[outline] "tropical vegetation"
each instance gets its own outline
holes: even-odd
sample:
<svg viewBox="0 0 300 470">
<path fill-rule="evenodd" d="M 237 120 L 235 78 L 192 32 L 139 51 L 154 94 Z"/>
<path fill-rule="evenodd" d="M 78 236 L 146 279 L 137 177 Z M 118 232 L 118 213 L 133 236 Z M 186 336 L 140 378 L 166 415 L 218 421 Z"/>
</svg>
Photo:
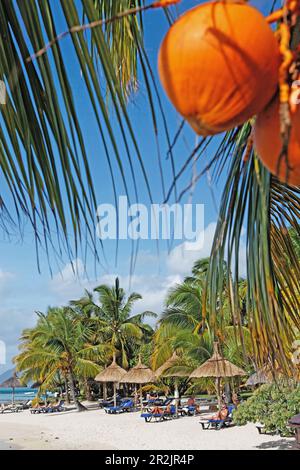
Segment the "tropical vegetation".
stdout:
<svg viewBox="0 0 300 470">
<path fill-rule="evenodd" d="M 91 389 L 95 376 L 105 367 L 111 363 L 114 353 L 119 365 L 127 370 L 135 365 L 141 355 L 144 363 L 156 370 L 176 353 L 176 360 L 167 371 L 168 377 L 161 376 L 153 388 L 169 393 L 174 393 L 175 379 L 180 393 L 216 393 L 216 382 L 208 377 L 189 381 L 190 373 L 212 356 L 214 344 L 217 340 L 224 357 L 250 374 L 256 370 L 255 356 L 249 323 L 251 316 L 246 299 L 247 283 L 243 278 L 239 280 L 240 300 L 239 309 L 236 313 L 240 323 L 230 313 L 230 291 L 227 281 L 228 266 L 223 262 L 223 290 L 217 307 L 223 309 L 224 314 L 220 316 L 217 311 L 213 323 L 209 316 L 203 316 L 203 295 L 209 273 L 209 259 L 203 259 L 195 262 L 191 275 L 172 287 L 167 293 L 163 311 L 156 321 L 157 314 L 150 311 L 136 313 L 141 295 L 134 292 L 128 295 L 120 285 L 120 281 L 117 277 L 113 286 L 101 285 L 95 288 L 93 292 L 85 291 L 84 296 L 77 300 L 70 301 L 68 306 L 57 308 L 49 308 L 45 314 L 38 312 L 36 326 L 23 332 L 21 339 L 20 352 L 14 360 L 24 382 L 37 382 L 41 391 L 61 389 L 70 394 L 79 411 L 84 408 L 77 398 L 79 394 L 88 399 L 92 399 Z M 225 379 L 224 390 L 227 393 L 238 390 L 243 383 L 241 377 Z M 295 362 L 293 373 L 297 378 L 297 366 Z M 242 329 L 242 336 L 237 333 L 238 328 Z M 282 368 L 280 373 L 283 377 L 285 372 Z M 272 366 L 271 361 L 264 364 Z M 243 417 L 243 408 L 239 416 Z M 145 390 L 152 389 L 147 386 Z M 151 326 L 146 320 L 151 321 Z"/>
<path fill-rule="evenodd" d="M 151 342 L 153 330 L 144 320 L 147 315 L 155 317 L 155 313 L 147 312 L 131 315 L 134 302 L 142 298 L 138 293 L 132 293 L 126 298 L 125 291 L 120 287 L 118 277 L 113 288 L 106 285 L 99 286 L 93 291 L 99 295 L 99 304 L 94 301 L 92 294 L 88 292 L 80 299 L 76 301 L 71 301 L 69 306 L 60 308 L 49 308 L 45 314 L 38 312 L 38 320 L 34 328 L 24 330 L 21 338 L 20 353 L 15 359 L 17 370 L 22 371 L 22 380 L 26 383 L 31 381 L 39 384 L 40 391 L 55 389 L 62 383 L 66 393 L 70 390 L 72 399 L 80 412 L 83 408 L 77 397 L 77 390 L 83 387 L 83 393 L 87 399 L 91 397 L 89 387 L 89 380 L 94 378 L 111 360 L 113 353 L 117 353 L 119 362 L 124 368 L 128 368 L 130 364 L 142 345 Z"/>
<path fill-rule="evenodd" d="M 151 201 L 152 189 L 140 146 L 141 139 L 130 115 L 130 103 L 138 86 L 144 90 L 153 130 L 153 142 L 161 135 L 167 143 L 167 154 L 173 180 L 168 191 L 165 185 L 165 174 L 161 174 L 165 202 L 172 198 L 180 201 L 204 174 L 212 174 L 214 183 L 224 174 L 225 182 L 211 256 L 209 260 L 201 301 L 192 293 L 198 316 L 187 312 L 186 318 L 172 310 L 183 307 L 171 298 L 166 317 L 181 319 L 188 329 L 203 330 L 212 337 L 224 335 L 223 327 L 235 327 L 245 353 L 248 332 L 251 337 L 251 356 L 260 364 L 277 361 L 286 372 L 291 370 L 294 341 L 300 329 L 300 267 L 295 240 L 300 236 L 299 215 L 299 189 L 280 182 L 261 163 L 251 145 L 252 120 L 215 138 L 202 137 L 179 168 L 174 164 L 177 145 L 184 133 L 184 122 L 176 129 L 170 129 L 162 104 L 160 92 L 145 45 L 146 15 L 154 14 L 149 8 L 159 6 L 159 2 L 150 5 L 142 0 L 91 0 L 53 2 L 36 0 L 13 2 L 5 0 L 0 2 L 0 76 L 7 88 L 6 105 L 0 105 L 0 165 L 6 187 L 1 194 L 1 225 L 6 233 L 22 230 L 24 219 L 30 222 L 34 230 L 38 255 L 40 247 L 61 257 L 66 253 L 72 260 L 80 250 L 90 249 L 99 263 L 105 247 L 95 239 L 95 218 L 97 203 L 95 171 L 91 171 L 91 162 L 83 130 L 83 121 L 72 86 L 72 72 L 66 64 L 66 56 L 71 56 L 77 71 L 81 76 L 87 105 L 97 126 L 97 138 L 102 145 L 99 166 L 108 165 L 115 201 L 118 194 L 118 182 L 138 201 L 139 192 L 135 174 L 138 168 Z M 121 331 L 104 324 L 108 305 L 104 305 L 102 321 L 98 319 L 96 311 L 91 313 L 91 334 L 84 338 L 84 345 L 75 342 L 74 349 L 66 351 L 67 338 L 29 332 L 37 347 L 53 344 L 52 373 L 56 373 L 54 364 L 62 362 L 69 378 L 75 370 L 87 373 L 86 366 L 93 367 L 94 357 L 85 357 L 85 345 L 91 343 L 91 351 L 96 352 L 99 339 L 108 338 L 109 345 L 120 349 L 123 364 L 130 363 L 129 337 L 141 342 L 142 318 L 127 323 L 125 304 L 117 313 L 116 325 L 121 325 Z M 182 177 L 195 161 L 206 156 L 211 156 L 204 170 L 185 187 L 178 187 Z M 238 259 L 243 236 L 245 237 L 247 256 L 247 284 L 241 289 Z M 157 11 L 170 25 L 178 15 L 178 6 Z M 67 312 L 69 328 L 78 328 L 78 305 Z M 39 319 L 42 330 L 50 319 L 47 315 Z M 129 162 L 129 175 L 124 171 L 123 154 Z M 193 283 L 186 281 L 182 289 L 194 291 Z M 92 338 L 96 322 L 99 327 L 99 338 Z M 56 40 L 62 24 L 67 32 Z M 174 328 L 174 322 L 166 321 L 164 328 Z M 24 335 L 25 352 L 31 340 Z M 105 302 L 108 296 L 103 289 L 99 293 Z M 162 0 L 161 5 L 166 6 L 172 2 Z M 225 289 L 227 301 L 223 302 Z M 275 7 L 272 0 L 270 10 Z M 225 261 L 229 269 L 224 270 Z M 12 204 L 14 211 L 8 209 Z"/>
<path fill-rule="evenodd" d="M 209 258 L 195 262 L 192 272 L 192 276 L 187 277 L 183 282 L 170 289 L 165 302 L 165 307 L 154 336 L 155 347 L 152 356 L 152 364 L 155 369 L 160 366 L 176 351 L 180 357 L 179 361 L 170 371 L 179 372 L 188 377 L 194 369 L 211 357 L 214 342 L 218 341 L 222 348 L 222 353 L 225 358 L 249 371 L 253 369 L 254 359 L 249 330 L 247 326 L 247 313 L 244 309 L 243 301 L 240 305 L 244 343 L 242 345 L 240 337 L 236 333 L 236 329 L 230 313 L 229 294 L 225 280 L 222 295 L 221 302 L 226 313 L 221 317 L 216 314 L 217 324 L 212 329 L 210 319 L 202 315 L 203 309 L 203 292 L 206 286 L 209 262 Z M 194 392 L 205 389 L 214 390 L 215 383 L 210 379 L 200 379 L 192 384 L 185 380 L 181 381 L 182 387 Z M 240 279 L 241 299 L 245 288 L 246 280 Z M 223 271 L 227 270 L 226 262 Z M 234 389 L 234 381 L 231 385 Z"/>
<path fill-rule="evenodd" d="M 262 385 L 249 399 L 240 405 L 234 413 L 234 422 L 238 425 L 244 425 L 250 422 L 263 424 L 266 432 L 274 433 L 278 433 L 283 436 L 289 436 L 294 434 L 288 425 L 288 421 L 299 412 L 300 404 L 300 386 L 294 383 L 281 382 L 274 384 Z"/>
</svg>

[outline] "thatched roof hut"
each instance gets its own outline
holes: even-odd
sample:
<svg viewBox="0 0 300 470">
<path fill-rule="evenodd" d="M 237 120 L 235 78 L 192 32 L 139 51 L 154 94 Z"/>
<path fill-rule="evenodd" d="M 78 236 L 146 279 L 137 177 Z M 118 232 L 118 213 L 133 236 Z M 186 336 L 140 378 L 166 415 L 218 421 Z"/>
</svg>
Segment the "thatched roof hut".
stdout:
<svg viewBox="0 0 300 470">
<path fill-rule="evenodd" d="M 190 374 L 190 378 L 197 378 L 208 377 L 219 378 L 239 376 L 244 376 L 248 374 L 242 369 L 233 364 L 220 355 L 218 348 L 218 343 L 214 343 L 214 352 L 211 358 L 195 370 Z"/>
<path fill-rule="evenodd" d="M 250 386 L 255 387 L 253 386 L 270 383 L 272 382 L 272 373 L 265 368 L 262 368 L 256 372 L 251 375 L 248 379 L 245 384 L 245 386 Z"/>
<path fill-rule="evenodd" d="M 102 371 L 96 376 L 94 380 L 97 382 L 107 383 L 109 382 L 113 383 L 114 393 L 114 406 L 116 406 L 116 384 L 120 382 L 122 378 L 126 375 L 127 372 L 116 363 L 116 356 L 114 353 L 113 357 L 113 361 L 110 366 L 109 366 Z"/>
<path fill-rule="evenodd" d="M 126 374 L 127 372 L 116 363 L 116 359 L 115 354 L 113 360 L 113 361 L 110 366 L 109 366 L 102 371 L 96 376 L 94 380 L 97 382 L 108 383 L 108 382 L 115 383 L 119 383 Z"/>
<path fill-rule="evenodd" d="M 141 358 L 139 358 L 139 361 L 137 365 L 128 371 L 121 381 L 122 383 L 137 384 L 144 384 L 154 382 L 157 380 L 156 374 L 147 366 L 143 364 L 142 365 Z"/>
<path fill-rule="evenodd" d="M 20 380 L 18 379 L 16 375 L 14 375 L 14 376 L 8 379 L 0 385 L 1 388 L 10 388 L 14 389 L 17 388 L 21 388 L 26 387 L 26 386 L 22 384 Z"/>
<path fill-rule="evenodd" d="M 12 377 L 5 381 L 0 385 L 1 388 L 11 388 L 12 390 L 12 403 L 14 403 L 15 399 L 15 389 L 17 388 L 21 388 L 26 387 L 26 385 L 24 386 L 15 374 Z"/>
<path fill-rule="evenodd" d="M 170 358 L 161 366 L 155 371 L 155 375 L 158 377 L 164 376 L 165 377 L 172 377 L 176 378 L 181 377 L 185 377 L 189 374 L 186 374 L 183 370 L 177 369 L 176 371 L 176 366 L 180 365 L 179 364 L 180 359 L 177 355 L 175 351 L 171 358 Z M 179 394 L 178 383 L 178 382 L 175 378 L 175 388 L 176 410 L 176 417 L 178 414 Z"/>
<path fill-rule="evenodd" d="M 148 367 L 141 362 L 141 355 L 139 358 L 138 364 L 127 372 L 127 374 L 122 378 L 121 383 L 135 384 L 135 402 L 137 399 L 137 392 L 136 388 L 137 384 L 146 384 L 157 381 L 157 378 L 154 372 Z M 142 388 L 140 388 L 140 404 L 142 410 L 143 403 Z"/>
<path fill-rule="evenodd" d="M 229 361 L 222 357 L 219 351 L 217 341 L 214 344 L 214 351 L 212 357 L 190 374 L 190 378 L 201 378 L 205 377 L 216 378 L 216 391 L 217 391 L 219 410 L 221 407 L 221 390 L 220 386 L 221 378 L 229 377 L 242 376 L 248 375 L 243 369 L 236 366 Z"/>
</svg>

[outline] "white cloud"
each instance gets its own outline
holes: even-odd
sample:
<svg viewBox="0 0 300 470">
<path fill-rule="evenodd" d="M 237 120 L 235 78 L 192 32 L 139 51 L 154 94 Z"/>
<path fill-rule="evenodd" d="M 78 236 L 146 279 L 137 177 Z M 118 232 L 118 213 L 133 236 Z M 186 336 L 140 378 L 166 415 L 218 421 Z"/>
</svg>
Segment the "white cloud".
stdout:
<svg viewBox="0 0 300 470">
<path fill-rule="evenodd" d="M 152 311 L 158 314 L 162 312 L 165 299 L 168 290 L 176 284 L 182 281 L 182 277 L 179 275 L 171 275 L 167 276 L 139 276 L 132 284 L 132 290 L 136 291 L 142 295 L 142 300 L 136 304 L 135 313 L 141 312 L 147 310 Z"/>
<path fill-rule="evenodd" d="M 9 281 L 10 280 L 14 278 L 15 277 L 13 273 L 6 271 L 5 271 L 0 268 L 0 283 Z"/>
<path fill-rule="evenodd" d="M 92 290 L 98 283 L 89 279 L 86 274 L 83 262 L 79 257 L 71 262 L 66 264 L 62 270 L 53 276 L 53 277 L 49 282 L 49 290 L 54 295 L 53 304 L 58 303 L 67 303 L 71 300 L 81 297 L 83 294 L 84 289 Z"/>
<path fill-rule="evenodd" d="M 0 268 L 0 293 L 2 301 L 6 299 L 5 298 L 9 293 L 11 290 L 13 286 L 12 280 L 15 278 L 15 275 L 12 273 L 4 270 Z"/>
<path fill-rule="evenodd" d="M 172 250 L 169 256 L 166 261 L 169 272 L 183 275 L 187 275 L 191 272 L 194 262 L 202 258 L 205 258 L 210 256 L 212 245 L 216 227 L 216 222 L 209 224 L 199 236 L 197 241 L 191 246 L 191 243 L 185 242 Z"/>
<path fill-rule="evenodd" d="M 185 276 L 190 274 L 194 263 L 200 259 L 206 258 L 210 256 L 217 223 L 215 222 L 209 224 L 199 236 L 197 241 L 194 243 L 185 242 L 173 249 L 166 261 L 167 268 L 169 273 Z M 239 275 L 246 278 L 247 266 L 247 254 L 246 245 L 244 239 L 245 231 L 243 228 L 241 235 L 241 239 L 239 249 Z"/>
<path fill-rule="evenodd" d="M 32 311 L 25 311 L 24 309 L 14 308 L 9 309 L 1 308 L 0 311 L 0 322 L 1 326 L 0 335 L 0 340 L 4 343 L 6 350 L 6 358 L 5 358 L 7 366 L 3 365 L 0 369 L 0 371 L 4 371 L 7 368 L 11 368 L 11 361 L 12 357 L 16 355 L 18 350 L 19 340 L 21 333 L 23 329 L 28 328 L 34 325 L 36 318 L 36 314 Z"/>
<path fill-rule="evenodd" d="M 120 281 L 120 285 L 124 288 L 127 294 L 131 292 L 138 292 L 143 298 L 134 305 L 133 313 L 140 313 L 146 310 L 152 311 L 158 314 L 162 312 L 164 300 L 167 292 L 175 283 L 179 283 L 183 278 L 178 274 L 162 275 L 155 275 L 135 274 L 131 276 L 127 275 L 120 275 L 116 273 L 105 274 L 92 281 L 87 278 L 82 260 L 78 259 L 65 265 L 61 272 L 57 273 L 49 283 L 49 288 L 54 298 L 52 304 L 66 304 L 72 299 L 80 298 L 83 294 L 84 288 L 92 291 L 97 285 L 106 284 L 110 286 L 114 285 L 115 279 L 118 275 Z"/>
<path fill-rule="evenodd" d="M 166 294 L 169 289 L 177 283 L 179 283 L 183 278 L 179 275 L 162 275 L 158 276 L 152 275 L 138 275 L 136 274 L 132 276 L 119 276 L 120 284 L 125 290 L 127 294 L 131 292 L 138 292 L 143 298 L 134 305 L 133 313 L 140 313 L 146 310 L 161 314 Z M 113 285 L 118 274 L 103 275 L 98 281 L 98 284 L 103 284 Z"/>
</svg>

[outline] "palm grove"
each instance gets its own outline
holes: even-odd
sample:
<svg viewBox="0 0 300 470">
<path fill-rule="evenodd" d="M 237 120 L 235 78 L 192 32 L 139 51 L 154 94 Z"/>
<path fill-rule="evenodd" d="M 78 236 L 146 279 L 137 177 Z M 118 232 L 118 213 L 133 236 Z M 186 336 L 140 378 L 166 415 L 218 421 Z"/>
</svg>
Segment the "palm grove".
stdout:
<svg viewBox="0 0 300 470">
<path fill-rule="evenodd" d="M 13 2 L 4 0 L 0 2 L 0 78 L 7 87 L 6 105 L 0 105 L 0 164 L 4 188 L 1 194 L 1 228 L 8 234 L 20 231 L 27 220 L 34 230 L 38 265 L 40 251 L 45 250 L 50 259 L 53 252 L 60 257 L 67 255 L 71 260 L 88 250 L 100 264 L 104 247 L 95 240 L 95 216 L 97 209 L 97 176 L 104 167 L 109 170 L 115 200 L 125 189 L 137 202 L 142 184 L 152 202 L 154 186 L 141 150 L 143 138 L 133 120 L 130 105 L 138 89 L 142 89 L 145 99 L 144 106 L 150 117 L 149 128 L 153 129 L 153 142 L 164 141 L 169 168 L 160 168 L 164 200 L 182 198 L 191 188 L 180 183 L 195 161 L 205 161 L 214 186 L 222 174 L 224 183 L 212 251 L 206 266 L 196 266 L 193 275 L 169 294 L 163 315 L 154 332 L 145 322 L 145 315 L 131 317 L 130 310 L 137 296 L 127 299 L 117 285 L 112 289 L 106 286 L 63 309 L 53 309 L 39 316 L 36 328 L 24 332 L 17 364 L 27 378 L 41 380 L 49 388 L 56 380 L 67 381 L 73 394 L 77 382 L 86 387 L 90 378 L 107 363 L 113 349 L 118 350 L 119 362 L 126 366 L 131 365 L 140 349 L 158 365 L 168 354 L 168 348 L 182 351 L 183 367 L 191 367 L 209 355 L 213 338 L 218 337 L 224 342 L 224 354 L 237 355 L 236 361 L 253 360 L 261 365 L 267 361 L 278 364 L 288 373 L 292 370 L 293 345 L 300 329 L 300 308 L 299 219 L 299 190 L 281 183 L 265 169 L 253 151 L 244 156 L 251 131 L 251 121 L 216 138 L 201 138 L 182 162 L 179 142 L 186 141 L 183 122 L 177 130 L 167 120 L 160 91 L 145 42 L 148 15 L 158 18 L 168 26 L 177 18 L 176 7 L 143 11 L 143 0 L 66 0 L 59 2 L 33 0 Z M 73 87 L 77 69 L 89 116 L 96 126 L 95 137 L 99 146 L 99 155 L 90 157 L 83 129 L 84 122 Z M 247 283 L 240 281 L 238 261 L 239 249 L 243 235 L 247 246 Z M 103 26 L 71 32 L 72 26 L 95 23 Z M 68 32 L 68 40 L 54 41 L 63 24 Z M 42 56 L 31 58 L 32 54 L 42 49 L 48 41 L 53 44 Z M 115 18 L 130 8 L 140 9 L 137 13 Z"/>
<path fill-rule="evenodd" d="M 240 305 L 243 322 L 242 326 L 246 340 L 243 349 L 230 315 L 228 288 L 225 284 L 222 299 L 226 314 L 218 325 L 215 334 L 211 328 L 209 319 L 201 317 L 203 292 L 205 287 L 209 260 L 205 259 L 195 263 L 191 276 L 170 290 L 166 298 L 164 311 L 154 327 L 145 322 L 158 316 L 153 312 L 148 311 L 132 315 L 132 311 L 136 302 L 142 298 L 138 293 L 131 293 L 128 297 L 117 279 L 114 286 L 102 285 L 94 289 L 93 294 L 86 291 L 84 296 L 78 300 L 71 301 L 67 307 L 49 308 L 46 314 L 37 312 L 37 323 L 35 327 L 24 331 L 21 339 L 20 353 L 15 359 L 17 370 L 22 372 L 22 381 L 39 383 L 40 391 L 62 388 L 69 393 L 80 411 L 83 407 L 77 398 L 78 390 L 86 398 L 91 398 L 90 386 L 96 374 L 111 362 L 114 353 L 118 362 L 125 370 L 135 365 L 139 355 L 151 366 L 155 369 L 159 367 L 176 352 L 178 357 L 176 368 L 188 374 L 212 355 L 213 343 L 217 338 L 222 346 L 225 357 L 249 370 L 253 370 L 254 361 L 249 333 L 247 326 L 248 321 L 244 301 Z M 207 379 L 190 383 L 182 378 L 180 385 L 180 392 L 214 391 L 214 383 Z M 156 389 L 171 393 L 175 391 L 172 379 L 162 379 L 154 385 Z M 246 280 L 240 280 L 241 297 L 245 296 Z"/>
</svg>

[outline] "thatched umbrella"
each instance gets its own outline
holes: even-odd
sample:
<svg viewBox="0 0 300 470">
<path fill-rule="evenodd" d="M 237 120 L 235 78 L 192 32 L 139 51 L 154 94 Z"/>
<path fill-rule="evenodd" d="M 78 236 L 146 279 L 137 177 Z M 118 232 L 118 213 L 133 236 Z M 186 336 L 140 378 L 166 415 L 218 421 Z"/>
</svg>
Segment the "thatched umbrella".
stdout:
<svg viewBox="0 0 300 470">
<path fill-rule="evenodd" d="M 242 376 L 248 375 L 243 369 L 236 366 L 230 362 L 220 355 L 217 341 L 214 344 L 214 352 L 211 358 L 191 373 L 190 378 L 201 378 L 205 377 L 216 378 L 216 385 L 218 400 L 218 404 L 220 410 L 221 407 L 221 389 L 220 391 L 221 378 L 227 377 Z"/>
<path fill-rule="evenodd" d="M 148 367 L 141 362 L 141 356 L 139 356 L 139 361 L 137 365 L 128 371 L 124 377 L 122 378 L 121 383 L 135 384 L 135 392 L 137 384 L 141 385 L 157 381 L 157 378 L 154 372 Z M 142 389 L 140 388 L 141 409 L 142 407 Z"/>
<path fill-rule="evenodd" d="M 270 384 L 274 382 L 278 379 L 287 378 L 283 372 L 277 367 L 279 366 L 269 364 L 265 364 L 263 367 L 251 375 L 245 384 L 245 386 L 252 386 L 264 384 Z M 297 372 L 295 368 L 294 372 L 293 377 L 297 381 Z"/>
<path fill-rule="evenodd" d="M 116 357 L 114 353 L 113 360 L 113 361 L 110 366 L 106 368 L 95 377 L 95 381 L 98 382 L 106 383 L 111 382 L 113 383 L 114 393 L 114 406 L 116 406 L 116 384 L 120 382 L 121 382 L 121 380 L 127 372 L 116 363 Z"/>
<path fill-rule="evenodd" d="M 254 387 L 254 386 L 263 384 L 267 384 L 272 382 L 272 375 L 270 371 L 265 367 L 252 374 L 248 379 L 245 384 L 245 386 L 250 386 Z"/>
<path fill-rule="evenodd" d="M 155 375 L 158 377 L 171 377 L 175 378 L 175 394 L 176 412 L 176 416 L 178 416 L 178 406 L 179 396 L 178 383 L 177 378 L 180 377 L 186 377 L 189 375 L 179 370 L 175 370 L 171 371 L 170 369 L 178 365 L 178 361 L 181 359 L 177 356 L 176 352 L 174 352 L 171 358 L 170 358 L 161 366 L 155 371 Z"/>
<path fill-rule="evenodd" d="M 17 377 L 15 373 L 11 378 L 8 379 L 0 385 L 1 388 L 12 388 L 12 404 L 14 404 L 15 398 L 15 389 L 18 388 L 23 388 L 24 386 Z"/>
</svg>

